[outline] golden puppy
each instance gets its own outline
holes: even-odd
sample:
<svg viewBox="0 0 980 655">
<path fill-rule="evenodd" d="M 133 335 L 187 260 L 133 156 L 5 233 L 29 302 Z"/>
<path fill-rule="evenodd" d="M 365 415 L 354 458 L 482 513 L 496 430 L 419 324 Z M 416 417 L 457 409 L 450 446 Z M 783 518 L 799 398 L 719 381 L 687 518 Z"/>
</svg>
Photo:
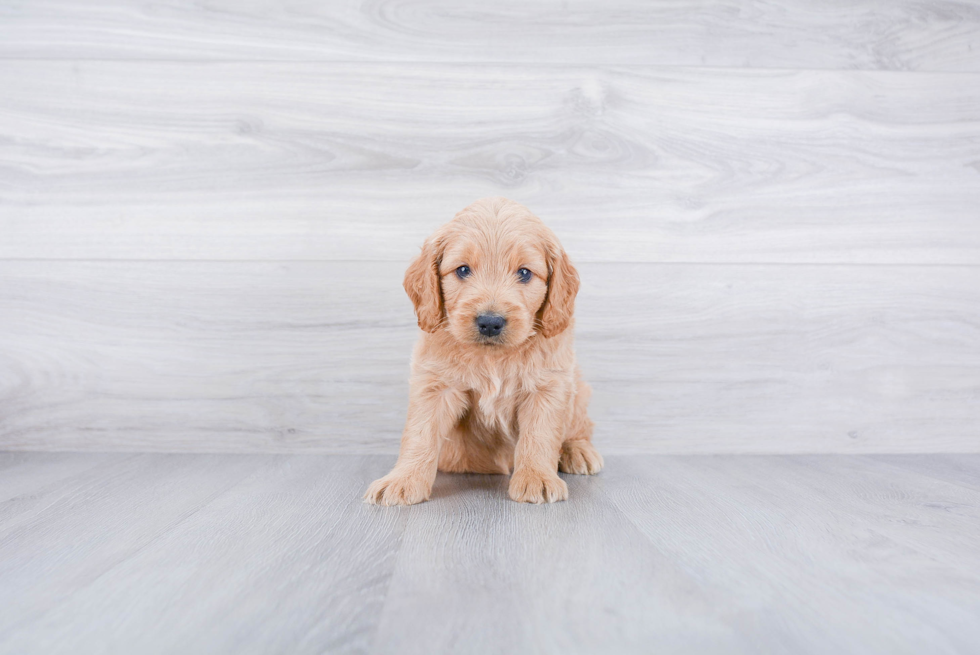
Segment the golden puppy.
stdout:
<svg viewBox="0 0 980 655">
<path fill-rule="evenodd" d="M 387 505 L 414 504 L 428 499 L 437 471 L 510 474 L 509 495 L 513 500 L 534 503 L 553 502 L 567 499 L 567 485 L 556 473 L 596 474 L 604 462 L 591 443 L 593 424 L 586 411 L 591 389 L 582 381 L 573 349 L 573 307 L 579 284 L 578 274 L 553 233 L 523 205 L 501 198 L 477 200 L 434 233 L 406 272 L 404 286 L 415 307 L 422 334 L 414 350 L 411 368 L 409 409 L 398 461 L 390 473 L 371 484 L 364 497 L 368 502 Z"/>
</svg>

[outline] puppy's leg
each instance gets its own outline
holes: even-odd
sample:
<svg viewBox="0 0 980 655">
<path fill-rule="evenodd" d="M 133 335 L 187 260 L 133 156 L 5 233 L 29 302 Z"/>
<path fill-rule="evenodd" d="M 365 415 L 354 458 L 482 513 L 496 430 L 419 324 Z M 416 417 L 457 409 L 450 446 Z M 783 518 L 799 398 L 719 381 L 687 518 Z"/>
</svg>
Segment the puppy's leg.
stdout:
<svg viewBox="0 0 980 655">
<path fill-rule="evenodd" d="M 559 468 L 562 472 L 574 474 L 587 474 L 592 475 L 598 473 L 603 467 L 603 459 L 591 443 L 594 424 L 589 418 L 587 412 L 587 406 L 591 393 L 590 387 L 578 378 L 576 394 L 572 409 L 572 418 L 569 424 L 562 447 L 559 462 Z"/>
<path fill-rule="evenodd" d="M 540 390 L 531 396 L 518 408 L 518 421 L 520 433 L 515 452 L 515 469 L 509 485 L 509 495 L 514 501 L 534 503 L 554 502 L 567 499 L 568 492 L 566 483 L 557 476 L 560 449 L 564 434 L 564 425 L 568 394 L 557 383 L 554 387 Z"/>
<path fill-rule="evenodd" d="M 428 499 L 437 471 L 441 441 L 453 428 L 466 409 L 466 395 L 458 391 L 434 384 L 419 389 L 413 384 L 406 424 L 402 439 L 398 461 L 390 473 L 371 484 L 363 497 L 369 503 L 387 505 L 408 505 L 418 503 Z"/>
</svg>

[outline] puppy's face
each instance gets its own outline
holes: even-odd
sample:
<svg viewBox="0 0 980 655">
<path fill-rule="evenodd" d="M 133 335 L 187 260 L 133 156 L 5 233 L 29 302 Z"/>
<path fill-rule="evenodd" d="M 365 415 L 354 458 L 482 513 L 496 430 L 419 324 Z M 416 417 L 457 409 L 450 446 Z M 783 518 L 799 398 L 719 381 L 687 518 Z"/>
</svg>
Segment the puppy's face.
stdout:
<svg viewBox="0 0 980 655">
<path fill-rule="evenodd" d="M 534 332 L 536 314 L 546 298 L 549 272 L 542 245 L 520 237 L 525 236 L 522 231 L 497 233 L 476 229 L 461 229 L 448 240 L 439 268 L 441 288 L 448 329 L 457 341 L 493 347 L 515 346 L 527 340 Z"/>
<path fill-rule="evenodd" d="M 487 199 L 467 207 L 426 241 L 422 253 L 408 269 L 405 279 L 405 288 L 415 305 L 420 327 L 429 332 L 446 329 L 459 344 L 485 348 L 507 348 L 520 345 L 539 332 L 547 338 L 562 332 L 569 324 L 578 287 L 577 273 L 552 232 L 522 205 L 502 199 Z"/>
</svg>

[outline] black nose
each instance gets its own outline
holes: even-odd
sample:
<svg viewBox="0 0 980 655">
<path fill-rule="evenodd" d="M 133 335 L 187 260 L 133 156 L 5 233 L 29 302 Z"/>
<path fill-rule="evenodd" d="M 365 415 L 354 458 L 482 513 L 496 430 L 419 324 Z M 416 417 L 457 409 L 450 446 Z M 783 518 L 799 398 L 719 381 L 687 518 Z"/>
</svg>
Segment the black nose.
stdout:
<svg viewBox="0 0 980 655">
<path fill-rule="evenodd" d="M 476 317 L 476 323 L 480 333 L 485 336 L 492 337 L 498 336 L 503 329 L 506 323 L 506 319 L 502 316 L 493 314 L 484 314 Z"/>
</svg>

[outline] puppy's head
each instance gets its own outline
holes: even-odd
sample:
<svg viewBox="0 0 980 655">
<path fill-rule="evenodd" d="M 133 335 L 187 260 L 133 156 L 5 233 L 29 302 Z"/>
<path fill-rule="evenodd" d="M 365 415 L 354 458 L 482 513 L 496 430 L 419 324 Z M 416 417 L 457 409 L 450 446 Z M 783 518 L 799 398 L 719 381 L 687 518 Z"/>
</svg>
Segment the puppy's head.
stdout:
<svg viewBox="0 0 980 655">
<path fill-rule="evenodd" d="M 405 277 L 404 286 L 415 307 L 420 327 L 428 332 L 446 329 L 461 344 L 492 348 L 506 348 L 519 345 L 538 333 L 549 339 L 564 331 L 570 322 L 579 285 L 578 274 L 554 234 L 526 208 L 515 202 L 500 198 L 477 200 L 425 241 L 420 256 L 410 265 Z"/>
</svg>

